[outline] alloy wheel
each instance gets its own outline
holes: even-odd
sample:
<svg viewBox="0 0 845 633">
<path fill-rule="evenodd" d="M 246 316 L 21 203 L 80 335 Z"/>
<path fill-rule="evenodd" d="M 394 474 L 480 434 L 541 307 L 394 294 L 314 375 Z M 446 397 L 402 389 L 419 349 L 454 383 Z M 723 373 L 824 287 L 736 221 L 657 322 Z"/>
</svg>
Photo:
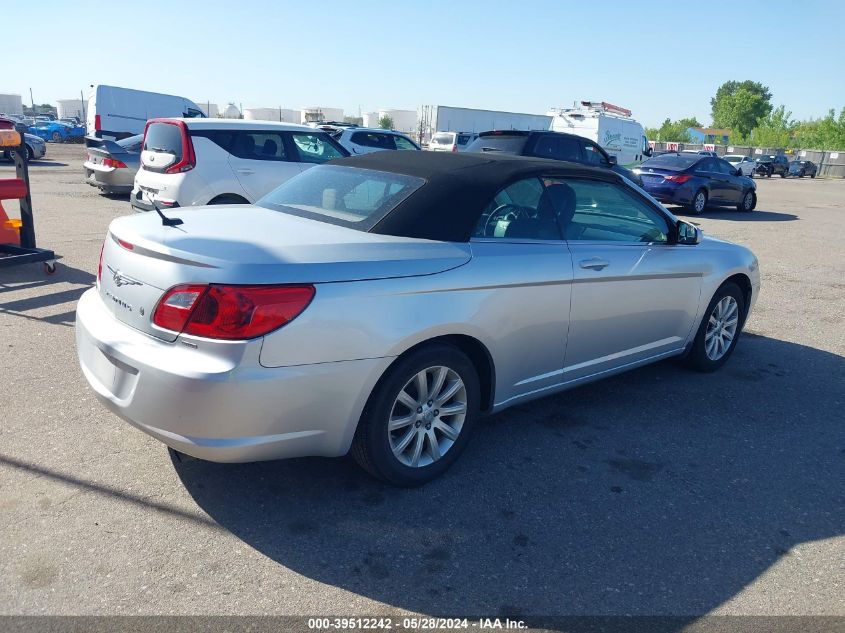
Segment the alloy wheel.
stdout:
<svg viewBox="0 0 845 633">
<path fill-rule="evenodd" d="M 705 337 L 705 352 L 711 361 L 716 361 L 723 357 L 730 347 L 738 329 L 739 309 L 736 299 L 729 295 L 722 298 L 715 306 L 709 317 Z"/>
<path fill-rule="evenodd" d="M 752 192 L 747 192 L 743 200 L 743 206 L 746 211 L 751 210 L 753 203 L 753 196 Z"/>
<path fill-rule="evenodd" d="M 694 202 L 694 208 L 696 213 L 700 213 L 704 211 L 706 200 L 704 192 L 698 192 L 695 197 Z"/>
<path fill-rule="evenodd" d="M 467 389 L 461 377 L 452 369 L 444 366 L 434 366 L 420 371 L 407 382 L 395 398 L 391 411 L 387 429 L 389 444 L 394 456 L 404 465 L 414 468 L 425 467 L 437 461 L 450 450 L 459 436 L 467 414 Z"/>
</svg>

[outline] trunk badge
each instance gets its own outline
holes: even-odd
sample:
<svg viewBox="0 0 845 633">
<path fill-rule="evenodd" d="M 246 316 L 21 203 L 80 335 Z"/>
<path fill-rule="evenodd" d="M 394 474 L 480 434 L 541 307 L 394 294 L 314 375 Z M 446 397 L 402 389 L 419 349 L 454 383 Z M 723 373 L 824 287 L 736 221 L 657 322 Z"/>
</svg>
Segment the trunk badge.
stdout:
<svg viewBox="0 0 845 633">
<path fill-rule="evenodd" d="M 124 275 L 119 271 L 107 266 L 108 270 L 112 273 L 112 279 L 116 286 L 120 287 L 126 285 L 143 285 L 142 282 L 136 280 L 130 277 Z"/>
</svg>

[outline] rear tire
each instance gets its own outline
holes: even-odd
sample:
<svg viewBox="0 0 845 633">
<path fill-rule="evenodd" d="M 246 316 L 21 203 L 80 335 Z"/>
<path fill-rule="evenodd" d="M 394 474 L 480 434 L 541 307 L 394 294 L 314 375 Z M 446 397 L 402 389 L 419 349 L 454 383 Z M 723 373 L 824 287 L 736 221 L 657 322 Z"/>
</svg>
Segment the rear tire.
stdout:
<svg viewBox="0 0 845 633">
<path fill-rule="evenodd" d="M 739 287 L 731 281 L 722 285 L 715 293 L 705 312 L 693 343 L 692 349 L 685 360 L 685 365 L 702 372 L 713 372 L 722 366 L 733 353 L 742 330 L 746 311 L 744 295 Z M 733 332 L 729 332 L 734 318 L 735 319 Z M 723 306 L 720 314 L 719 304 Z M 726 344 L 725 348 L 720 346 Z"/>
<path fill-rule="evenodd" d="M 374 389 L 362 414 L 352 443 L 351 454 L 361 467 L 375 477 L 396 486 L 409 487 L 422 485 L 441 475 L 457 460 L 467 444 L 480 409 L 480 387 L 477 372 L 468 357 L 452 345 L 437 343 L 420 349 L 395 362 L 386 372 Z M 464 411 L 457 413 L 440 413 L 439 407 L 460 410 Z M 450 389 L 457 389 L 454 394 L 441 400 L 437 396 L 447 395 Z M 420 393 L 419 380 L 425 381 L 424 393 Z M 438 381 L 441 369 L 443 378 Z"/>
<path fill-rule="evenodd" d="M 700 215 L 705 210 L 708 198 L 706 190 L 702 188 L 695 193 L 691 202 L 687 206 L 688 210 L 695 215 Z"/>
<path fill-rule="evenodd" d="M 53 142 L 57 143 L 62 141 L 61 133 L 57 132 L 53 132 L 51 137 Z"/>
<path fill-rule="evenodd" d="M 787 173 L 785 172 L 781 172 L 780 176 L 783 178 L 786 178 L 787 177 Z"/>
</svg>

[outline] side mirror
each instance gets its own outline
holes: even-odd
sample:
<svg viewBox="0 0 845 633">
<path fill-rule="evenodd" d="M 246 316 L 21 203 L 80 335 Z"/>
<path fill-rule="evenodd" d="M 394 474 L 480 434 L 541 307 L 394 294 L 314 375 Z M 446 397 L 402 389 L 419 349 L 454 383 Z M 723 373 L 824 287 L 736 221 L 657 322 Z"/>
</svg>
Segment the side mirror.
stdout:
<svg viewBox="0 0 845 633">
<path fill-rule="evenodd" d="M 611 155 L 607 158 L 609 158 L 609 164 L 612 166 L 617 165 L 617 158 L 615 155 Z"/>
<path fill-rule="evenodd" d="M 735 176 L 742 176 L 743 174 L 741 169 L 739 168 L 737 168 L 734 173 Z"/>
<path fill-rule="evenodd" d="M 653 153 L 653 149 L 649 146 L 643 151 L 643 155 L 647 156 L 648 157 L 652 157 Z"/>
<path fill-rule="evenodd" d="M 676 226 L 677 244 L 688 245 L 696 245 L 700 243 L 702 238 L 702 230 L 690 223 L 680 220 L 679 219 Z"/>
</svg>

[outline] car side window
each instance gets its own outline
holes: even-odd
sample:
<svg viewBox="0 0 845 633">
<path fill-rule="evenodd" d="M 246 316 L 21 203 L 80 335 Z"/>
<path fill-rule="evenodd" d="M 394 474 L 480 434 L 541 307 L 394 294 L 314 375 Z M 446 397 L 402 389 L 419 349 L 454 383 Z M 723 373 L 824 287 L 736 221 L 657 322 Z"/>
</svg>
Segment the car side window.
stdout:
<svg viewBox="0 0 845 633">
<path fill-rule="evenodd" d="M 395 144 L 397 150 L 412 150 L 416 151 L 418 149 L 412 142 L 405 138 L 401 136 L 394 135 L 393 140 Z"/>
<path fill-rule="evenodd" d="M 257 130 L 253 131 L 240 131 L 235 133 L 230 152 L 240 158 L 252 160 L 281 161 L 287 160 L 283 139 L 280 133 Z"/>
<path fill-rule="evenodd" d="M 351 137 L 351 142 L 360 146 L 369 147 L 385 150 L 391 150 L 396 149 L 392 135 L 370 132 L 356 132 Z"/>
<path fill-rule="evenodd" d="M 584 159 L 588 164 L 601 166 L 605 166 L 608 162 L 600 149 L 592 143 L 588 141 L 582 141 L 582 146 Z"/>
<path fill-rule="evenodd" d="M 322 134 L 301 133 L 297 132 L 290 135 L 296 155 L 293 159 L 299 162 L 312 163 L 320 164 L 333 159 L 343 157 L 343 153 L 335 147 L 329 139 L 328 135 Z"/>
<path fill-rule="evenodd" d="M 538 157 L 558 160 L 582 162 L 580 143 L 577 139 L 566 136 L 560 136 L 548 134 L 540 137 L 536 142 L 532 155 Z"/>
<path fill-rule="evenodd" d="M 715 170 L 714 160 L 708 158 L 704 158 L 696 164 L 694 172 L 699 173 L 709 173 Z"/>
<path fill-rule="evenodd" d="M 549 193 L 540 178 L 526 178 L 512 183 L 497 193 L 484 210 L 477 222 L 472 238 L 500 238 L 514 240 L 562 240 L 562 235 L 557 220 L 557 211 Z"/>
<path fill-rule="evenodd" d="M 736 169 L 736 168 L 726 161 L 719 159 L 713 159 L 714 164 L 715 163 L 718 173 L 729 175 L 733 175 Z"/>
<path fill-rule="evenodd" d="M 668 243 L 669 224 L 662 214 L 620 184 L 593 180 L 546 180 L 547 188 L 564 183 L 574 194 L 569 206 L 562 207 L 558 216 L 566 240 L 574 241 L 594 241 L 636 243 Z"/>
</svg>

